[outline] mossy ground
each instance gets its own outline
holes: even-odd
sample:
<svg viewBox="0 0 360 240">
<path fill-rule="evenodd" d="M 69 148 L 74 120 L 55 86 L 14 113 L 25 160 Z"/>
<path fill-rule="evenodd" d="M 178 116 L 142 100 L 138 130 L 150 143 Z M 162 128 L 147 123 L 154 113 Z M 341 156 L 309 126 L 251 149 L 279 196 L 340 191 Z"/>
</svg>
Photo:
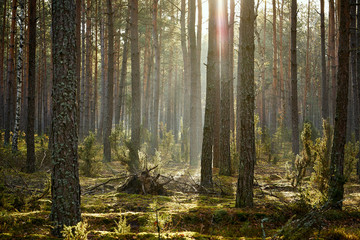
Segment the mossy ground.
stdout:
<svg viewBox="0 0 360 240">
<path fill-rule="evenodd" d="M 236 176 L 228 177 L 219 177 L 215 168 L 214 173 L 214 179 L 218 194 L 204 195 L 188 192 L 181 192 L 178 187 L 179 183 L 174 182 L 168 185 L 169 191 L 168 196 L 158 196 L 117 193 L 116 188 L 126 180 L 121 178 L 90 191 L 93 186 L 123 175 L 125 171 L 119 162 L 113 162 L 106 164 L 101 163 L 96 177 L 81 177 L 82 195 L 81 205 L 83 221 L 88 223 L 88 239 L 158 239 L 157 224 L 160 224 L 161 239 L 263 239 L 263 231 L 269 240 L 289 219 L 295 215 L 299 216 L 305 213 L 307 209 L 295 201 L 299 195 L 293 188 L 286 177 L 285 158 L 281 158 L 275 165 L 264 160 L 258 160 L 256 167 L 256 177 L 254 193 L 255 197 L 255 207 L 251 209 L 238 209 L 234 208 Z M 3 177 L 0 212 L 0 239 L 55 239 L 50 234 L 51 224 L 49 217 L 51 206 L 51 197 L 49 193 L 37 200 L 33 200 L 43 194 L 48 186 L 50 176 L 49 172 L 43 171 L 32 174 L 26 174 L 11 168 L 2 167 L 1 172 Z M 312 235 L 314 239 L 360 239 L 360 185 L 353 181 L 345 185 L 344 211 L 327 211 L 324 215 L 324 220 L 320 229 L 315 229 Z M 179 181 L 184 181 L 191 184 L 199 178 L 198 170 L 189 168 L 184 169 L 184 164 L 173 164 L 161 169 L 162 174 L 177 175 Z M 131 227 L 131 233 L 119 235 L 114 233 L 121 215 L 124 216 Z M 159 215 L 156 221 L 156 211 Z M 224 195 L 225 191 L 230 195 Z"/>
</svg>

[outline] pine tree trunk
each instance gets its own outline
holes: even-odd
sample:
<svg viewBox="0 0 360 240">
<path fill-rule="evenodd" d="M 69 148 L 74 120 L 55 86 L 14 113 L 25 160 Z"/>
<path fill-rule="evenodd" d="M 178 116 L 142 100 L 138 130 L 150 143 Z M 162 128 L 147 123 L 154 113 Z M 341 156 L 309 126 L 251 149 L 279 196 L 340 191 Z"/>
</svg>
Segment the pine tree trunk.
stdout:
<svg viewBox="0 0 360 240">
<path fill-rule="evenodd" d="M 342 63 L 339 66 L 337 76 L 337 90 L 336 107 L 333 143 L 331 155 L 329 188 L 328 196 L 330 204 L 333 208 L 342 209 L 342 202 L 344 195 L 344 185 L 345 181 L 344 176 L 344 151 L 346 140 L 347 116 L 348 97 L 349 77 L 349 25 L 350 21 L 349 0 L 339 0 L 339 18 L 340 16 L 339 33 L 338 63 Z"/>
<path fill-rule="evenodd" d="M 186 24 L 185 20 L 186 10 L 186 0 L 181 0 L 181 20 L 180 18 L 181 26 L 181 43 L 183 60 L 184 70 L 183 77 L 184 75 L 184 107 L 183 128 L 182 139 L 183 141 L 182 148 L 186 163 L 189 158 L 189 145 L 190 137 L 189 139 L 190 117 L 190 87 L 191 89 L 190 82 L 190 70 L 189 55 L 187 43 L 186 32 Z"/>
<path fill-rule="evenodd" d="M 207 65 L 206 82 L 206 100 L 204 125 L 203 136 L 202 150 L 201 159 L 201 178 L 200 185 L 206 189 L 212 187 L 212 161 L 213 155 L 212 151 L 214 134 L 213 136 L 214 111 L 214 107 L 216 98 L 215 96 L 216 74 L 217 69 L 218 65 L 216 64 L 217 52 L 216 50 L 217 46 L 217 42 L 216 31 L 217 27 L 216 20 L 216 0 L 209 0 L 209 27 L 208 29 L 209 33 Z"/>
<path fill-rule="evenodd" d="M 149 117 L 150 99 L 150 95 L 151 81 L 150 75 L 151 59 L 151 27 L 147 25 L 146 24 L 145 37 L 144 56 L 144 60 L 143 81 L 143 94 L 144 98 L 143 107 L 143 123 L 144 129 L 150 130 L 149 129 L 149 123 L 150 115 Z M 149 0 L 147 0 L 146 3 L 146 13 L 148 13 L 148 9 L 150 9 L 150 7 Z"/>
<path fill-rule="evenodd" d="M 104 162 L 111 162 L 111 147 L 109 138 L 111 134 L 112 127 L 113 113 L 113 98 L 114 64 L 114 32 L 113 15 L 112 4 L 111 0 L 107 0 L 106 3 L 107 3 L 108 29 L 108 75 L 106 85 L 106 97 L 104 123 L 103 141 L 104 149 Z"/>
<path fill-rule="evenodd" d="M 240 24 L 239 37 L 240 47 L 239 45 L 240 60 L 238 64 L 241 64 L 240 72 L 238 81 L 241 91 L 236 94 L 240 101 L 240 155 L 239 159 L 240 163 L 239 174 L 236 193 L 236 200 L 235 207 L 253 207 L 253 187 L 254 175 L 255 153 L 254 113 L 255 107 L 254 100 L 255 102 L 254 60 L 254 51 L 255 47 L 254 40 L 254 23 L 255 19 L 254 6 L 254 0 L 241 0 Z"/>
<path fill-rule="evenodd" d="M 5 0 L 0 3 L 0 12 L 2 15 L 0 26 L 0 30 L 3 34 L 0 37 L 0 128 L 4 130 L 5 106 L 5 92 L 4 67 L 4 61 L 5 57 L 4 55 L 5 45 L 4 36 L 7 35 L 6 30 L 6 16 L 7 0 Z"/>
<path fill-rule="evenodd" d="M 273 28 L 273 73 L 272 92 L 271 105 L 270 126 L 270 131 L 272 137 L 275 134 L 277 125 L 277 94 L 278 96 L 277 81 L 277 38 L 276 33 L 277 35 L 276 26 L 276 0 L 272 0 L 273 12 L 273 24 L 272 22 Z"/>
<path fill-rule="evenodd" d="M 227 1 L 223 1 L 222 13 L 220 13 L 222 17 L 222 24 L 220 25 L 221 41 L 221 118 L 220 141 L 220 167 L 219 174 L 229 176 L 231 175 L 231 169 L 230 146 L 230 105 L 231 97 L 230 97 L 232 89 L 230 88 L 229 63 L 229 52 L 228 39 L 229 35 L 228 30 L 228 20 Z"/>
<path fill-rule="evenodd" d="M 158 5 L 158 0 L 153 0 L 153 19 L 152 17 L 153 23 L 152 21 L 153 27 L 153 45 L 155 57 L 155 63 L 154 68 L 155 66 L 154 72 L 155 70 L 154 81 L 154 87 L 153 91 L 154 97 L 154 109 L 152 113 L 151 121 L 152 125 L 151 129 L 152 131 L 152 140 L 151 155 L 154 155 L 156 150 L 158 147 L 158 134 L 159 116 L 158 118 L 159 112 L 159 104 L 160 98 L 159 100 L 160 90 L 160 51 L 158 31 L 157 25 Z"/>
<path fill-rule="evenodd" d="M 130 155 L 130 172 L 134 172 L 138 171 L 140 166 L 138 152 L 140 148 L 140 136 L 141 114 L 141 100 L 140 77 L 140 63 L 138 28 L 138 0 L 132 0 L 130 7 L 130 28 L 131 50 L 131 88 L 132 94 L 131 117 L 131 143 L 129 155 Z M 154 0 L 154 20 L 156 23 L 157 8 L 157 1 L 159 0 Z M 158 59 L 160 59 L 160 52 L 159 54 Z M 156 28 L 156 24 L 154 25 Z"/>
<path fill-rule="evenodd" d="M 98 121 L 97 116 L 99 115 L 97 114 L 98 108 L 98 17 L 99 19 L 98 12 L 98 2 L 99 1 L 95 0 L 95 62 L 94 67 L 95 65 L 94 74 L 94 82 L 93 101 L 91 113 L 92 124 L 90 129 L 93 133 L 97 129 L 97 125 Z"/>
<path fill-rule="evenodd" d="M 76 50 L 76 60 L 77 58 L 76 65 L 76 69 L 77 87 L 76 102 L 78 106 L 77 117 L 77 122 L 78 130 L 79 132 L 80 120 L 80 110 L 79 112 L 80 104 L 80 97 L 81 91 L 80 87 L 81 81 L 81 20 L 82 0 L 76 0 Z"/>
<path fill-rule="evenodd" d="M 234 101 L 234 51 L 234 35 L 235 15 L 235 2 L 234 0 L 230 0 L 230 8 L 229 29 L 229 69 L 230 89 L 230 130 L 233 135 L 235 134 L 235 122 Z"/>
<path fill-rule="evenodd" d="M 308 109 L 307 104 L 308 104 L 307 100 L 308 96 L 307 97 L 310 86 L 310 15 L 311 1 L 309 0 L 308 3 L 308 7 L 307 26 L 307 33 L 306 50 L 306 54 L 305 73 L 305 84 L 303 100 L 303 122 L 304 124 L 308 117 Z"/>
<path fill-rule="evenodd" d="M 357 47 L 356 18 L 356 0 L 351 0 L 350 13 L 350 49 L 351 49 L 350 53 L 351 59 L 350 58 L 351 66 L 351 73 L 352 87 L 350 88 L 352 92 L 353 109 L 354 113 L 353 118 L 354 116 L 354 129 L 350 130 L 354 130 L 355 136 L 355 140 L 359 142 L 359 129 L 360 125 L 359 112 L 359 100 L 358 83 L 359 79 L 357 79 L 357 61 L 360 61 L 356 59 L 357 55 L 356 47 Z"/>
<path fill-rule="evenodd" d="M 360 111 L 360 51 L 357 51 L 357 72 L 357 78 L 358 90 L 357 98 L 358 96 L 359 108 L 359 113 Z M 360 27 L 360 5 L 357 5 L 357 26 Z M 360 157 L 357 163 L 357 175 L 360 180 Z M 357 46 L 360 46 L 360 31 L 357 31 Z M 360 123 L 360 117 L 358 114 L 358 120 Z M 360 139 L 355 139 L 358 141 Z M 359 126 L 358 123 L 357 125 Z M 360 135 L 360 133 L 358 134 Z M 360 136 L 358 137 L 360 138 Z"/>
<path fill-rule="evenodd" d="M 335 115 L 335 104 L 334 104 L 336 97 L 336 68 L 335 47 L 335 17 L 334 0 L 329 0 L 329 36 L 328 40 L 329 44 L 328 52 L 330 69 L 331 95 L 331 107 L 330 111 L 331 111 L 330 121 L 333 125 L 334 121 Z"/>
<path fill-rule="evenodd" d="M 52 205 L 50 218 L 53 224 L 52 234 L 58 237 L 62 237 L 61 232 L 64 226 L 71 226 L 75 225 L 81 220 L 80 201 L 80 190 L 78 164 L 78 156 L 77 152 L 78 148 L 77 113 L 76 97 L 78 80 L 76 76 L 76 6 L 74 0 L 52 0 L 52 15 L 53 63 L 53 96 L 52 141 L 52 158 L 53 164 L 51 180 Z"/>
<path fill-rule="evenodd" d="M 299 154 L 299 133 L 298 126 L 299 122 L 298 109 L 298 103 L 297 80 L 297 55 L 296 46 L 297 42 L 296 38 L 297 22 L 297 0 L 291 0 L 291 40 L 290 38 L 291 44 L 291 102 L 292 136 L 292 150 L 295 155 Z"/>
<path fill-rule="evenodd" d="M 196 115 L 197 113 L 196 120 L 197 118 L 196 127 L 197 132 L 196 147 L 196 156 L 198 156 L 198 162 L 199 161 L 201 153 L 201 147 L 203 134 L 203 130 L 202 126 L 203 122 L 203 112 L 201 102 L 202 97 L 201 86 L 201 61 L 202 29 L 202 0 L 197 0 L 197 32 L 196 53 L 197 51 L 196 58 L 197 63 L 196 74 L 197 78 L 196 79 L 196 92 L 195 96 L 196 98 L 195 102 L 196 106 Z"/>
<path fill-rule="evenodd" d="M 8 56 L 7 79 L 7 87 L 6 91 L 7 93 L 6 97 L 5 114 L 5 128 L 4 145 L 9 145 L 10 141 L 10 133 L 11 127 L 13 120 L 12 116 L 12 112 L 15 100 L 13 95 L 14 75 L 14 52 L 15 42 L 16 24 L 17 2 L 17 0 L 13 0 L 12 3 L 12 12 L 11 29 L 9 46 L 8 51 L 9 52 Z"/>
<path fill-rule="evenodd" d="M 105 76 L 105 49 L 104 30 L 104 21 L 102 17 L 100 20 L 100 35 L 101 55 L 101 97 L 100 116 L 98 132 L 98 139 L 100 139 L 100 136 L 103 136 L 103 131 L 105 115 L 105 95 L 106 97 L 105 90 L 106 81 Z M 101 6 L 100 9 L 102 9 Z"/>
<path fill-rule="evenodd" d="M 198 137 L 197 135 L 198 131 L 197 127 L 198 127 L 197 99 L 198 76 L 197 69 L 197 47 L 195 30 L 196 0 L 189 0 L 189 28 L 188 26 L 189 31 L 190 51 L 190 72 L 191 78 L 190 105 L 190 148 L 190 165 L 195 167 L 198 163 L 198 154 L 197 156 L 198 146 L 197 141 Z"/>
<path fill-rule="evenodd" d="M 325 26 L 324 5 L 324 0 L 320 0 L 320 5 L 321 11 L 320 9 L 321 26 L 320 24 L 321 32 L 321 65 L 322 71 L 321 80 L 321 84 L 322 92 L 321 90 L 322 102 L 322 118 L 324 119 L 328 119 L 329 117 L 329 105 L 328 84 L 326 68 L 325 51 Z"/>
<path fill-rule="evenodd" d="M 284 0 L 281 0 L 281 4 L 279 18 L 280 16 L 279 23 L 279 68 L 280 88 L 280 116 L 281 114 L 280 119 L 281 123 L 279 124 L 283 125 L 284 123 L 284 119 L 286 115 L 286 104 L 285 97 L 284 84 L 283 55 L 283 26 L 284 6 Z"/>
<path fill-rule="evenodd" d="M 265 139 L 267 126 L 266 115 L 266 100 L 265 96 L 266 88 L 266 67 L 265 63 L 266 59 L 266 32 L 266 12 L 267 14 L 266 5 L 266 0 L 265 1 L 264 15 L 263 32 L 263 36 L 262 63 L 262 67 L 261 72 L 262 70 L 261 95 L 261 100 L 262 104 L 261 105 L 261 109 L 260 122 L 263 133 L 262 136 L 262 141 L 266 140 Z"/>
<path fill-rule="evenodd" d="M 17 153 L 18 149 L 18 145 L 19 129 L 21 113 L 22 101 L 21 102 L 22 90 L 22 84 L 23 76 L 22 78 L 23 62 L 24 43 L 25 31 L 25 3 L 23 0 L 19 0 L 19 12 L 18 16 L 19 34 L 19 43 L 17 59 L 16 65 L 17 63 L 16 71 L 17 75 L 16 82 L 16 106 L 15 121 L 12 142 L 12 151 Z"/>
<path fill-rule="evenodd" d="M 28 110 L 27 114 L 26 135 L 27 156 L 26 165 L 26 169 L 28 173 L 33 173 L 35 170 L 35 150 L 34 137 L 35 99 L 35 89 L 36 77 L 35 79 L 36 59 L 36 0 L 29 1 L 29 6 L 28 10 L 29 14 L 29 50 L 28 81 Z"/>
</svg>

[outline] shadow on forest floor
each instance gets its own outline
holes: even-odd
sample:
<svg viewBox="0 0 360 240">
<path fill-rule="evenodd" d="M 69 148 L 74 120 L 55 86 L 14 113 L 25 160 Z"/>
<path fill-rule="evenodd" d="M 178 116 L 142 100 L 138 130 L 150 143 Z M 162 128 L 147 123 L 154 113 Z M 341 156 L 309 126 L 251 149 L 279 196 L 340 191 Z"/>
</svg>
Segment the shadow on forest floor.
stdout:
<svg viewBox="0 0 360 240">
<path fill-rule="evenodd" d="M 236 176 L 228 177 L 219 177 L 215 168 L 214 173 L 214 180 L 218 194 L 201 195 L 192 190 L 190 185 L 195 185 L 199 178 L 198 170 L 189 168 L 185 171 L 183 164 L 174 164 L 158 170 L 161 174 L 173 176 L 175 180 L 166 185 L 168 196 L 160 196 L 129 194 L 117 192 L 116 188 L 125 181 L 125 171 L 117 161 L 102 166 L 96 177 L 81 177 L 82 195 L 82 201 L 81 205 L 83 221 L 87 223 L 86 231 L 88 239 L 158 239 L 158 225 L 162 239 L 258 239 L 271 238 L 291 217 L 303 215 L 309 210 L 308 206 L 299 203 L 300 194 L 291 185 L 286 175 L 285 161 L 279 161 L 276 165 L 260 160 L 256 167 L 254 196 L 255 194 L 255 207 L 251 209 L 234 209 Z M 49 234 L 51 226 L 49 215 L 51 206 L 50 195 L 48 190 L 50 175 L 45 172 L 39 172 L 31 175 L 19 172 L 10 168 L 1 168 L 1 174 L 0 239 L 54 239 Z M 311 239 L 360 239 L 360 213 L 359 209 L 360 195 L 360 185 L 352 182 L 346 184 L 345 189 L 344 211 L 326 211 L 321 227 L 312 231 Z M 130 233 L 119 234 L 126 226 L 130 226 Z M 182 187 L 180 183 L 186 183 Z"/>
</svg>

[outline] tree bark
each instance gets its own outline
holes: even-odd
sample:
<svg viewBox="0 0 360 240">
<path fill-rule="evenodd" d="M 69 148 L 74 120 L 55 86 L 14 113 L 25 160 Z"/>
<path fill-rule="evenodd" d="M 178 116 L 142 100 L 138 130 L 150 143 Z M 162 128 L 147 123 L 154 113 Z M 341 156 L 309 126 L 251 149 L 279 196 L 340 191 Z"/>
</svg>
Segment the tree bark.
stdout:
<svg viewBox="0 0 360 240">
<path fill-rule="evenodd" d="M 16 80 L 16 106 L 15 121 L 13 133 L 12 144 L 12 151 L 17 153 L 18 149 L 18 143 L 20 119 L 21 115 L 22 100 L 21 95 L 22 97 L 22 90 L 23 78 L 22 74 L 23 66 L 23 60 L 25 29 L 25 1 L 21 0 L 19 0 L 19 12 L 18 16 L 19 34 L 19 45 L 17 55 L 17 60 L 16 65 L 17 63 L 16 71 L 17 75 Z"/>
<path fill-rule="evenodd" d="M 277 38 L 276 33 L 277 35 L 276 26 L 276 0 L 272 0 L 273 10 L 273 61 L 273 72 L 272 93 L 271 106 L 270 127 L 270 132 L 272 137 L 275 134 L 277 125 L 277 96 L 278 92 L 277 87 Z"/>
<path fill-rule="evenodd" d="M 156 150 L 158 147 L 158 137 L 159 109 L 160 81 L 160 50 L 157 23 L 158 1 L 159 0 L 153 0 L 153 43 L 155 58 L 155 63 L 154 68 L 155 66 L 154 72 L 155 70 L 154 81 L 154 92 L 153 90 L 154 98 L 154 109 L 152 113 L 152 145 L 151 154 L 154 155 Z"/>
<path fill-rule="evenodd" d="M 132 0 L 130 7 L 130 26 L 131 48 L 131 77 L 132 81 L 131 86 L 132 93 L 131 130 L 131 136 L 130 157 L 130 172 L 134 172 L 139 170 L 139 159 L 138 152 L 140 148 L 140 136 L 141 114 L 141 101 L 140 78 L 140 61 L 138 37 L 138 0 Z M 158 0 L 154 0 L 154 5 L 157 4 Z M 155 11 L 154 15 L 156 15 L 157 11 Z"/>
<path fill-rule="evenodd" d="M 207 70 L 206 79 L 207 77 L 206 95 L 205 118 L 203 134 L 202 152 L 201 159 L 201 180 L 200 185 L 207 189 L 212 187 L 212 155 L 213 139 L 214 137 L 213 132 L 214 114 L 215 96 L 216 74 L 216 68 L 219 66 L 216 64 L 217 52 L 216 50 L 217 46 L 217 42 L 216 31 L 217 27 L 216 20 L 216 0 L 209 0 L 209 27 L 208 29 L 209 33 L 207 65 Z"/>
<path fill-rule="evenodd" d="M 188 26 L 189 31 L 190 51 L 190 67 L 191 83 L 190 100 L 191 104 L 190 109 L 190 165 L 195 167 L 198 163 L 198 154 L 197 156 L 198 148 L 197 135 L 198 131 L 197 126 L 198 120 L 197 105 L 196 107 L 197 101 L 198 73 L 197 72 L 197 53 L 196 49 L 197 47 L 195 31 L 195 25 L 196 7 L 195 0 L 189 0 L 189 28 Z"/>
<path fill-rule="evenodd" d="M 322 100 L 322 118 L 324 119 L 328 119 L 329 117 L 329 105 L 328 84 L 326 68 L 325 49 L 325 26 L 324 5 L 324 0 L 320 0 L 320 14 L 321 22 L 320 26 L 321 36 L 321 66 L 322 70 L 321 81 L 322 85 L 321 83 L 322 92 L 321 90 L 322 96 L 321 94 Z"/>
<path fill-rule="evenodd" d="M 335 104 L 334 104 L 336 97 L 336 68 L 335 47 L 335 17 L 334 0 L 329 0 L 329 37 L 328 41 L 329 46 L 328 51 L 330 71 L 331 93 L 331 111 L 330 122 L 333 124 L 335 116 Z"/>
<path fill-rule="evenodd" d="M 311 1 L 309 0 L 308 3 L 308 7 L 307 26 L 307 33 L 306 50 L 306 54 L 305 73 L 305 84 L 303 100 L 303 122 L 304 124 L 307 119 L 308 115 L 308 109 L 307 104 L 308 93 L 310 86 L 310 13 Z"/>
<path fill-rule="evenodd" d="M 345 181 L 343 173 L 344 165 L 344 149 L 346 141 L 347 115 L 348 97 L 349 75 L 349 26 L 350 20 L 349 1 L 345 0 L 339 0 L 339 16 L 340 20 L 339 29 L 339 37 L 338 60 L 340 64 L 338 69 L 337 78 L 337 89 L 336 108 L 334 132 L 333 143 L 331 155 L 329 188 L 328 197 L 332 208 L 342 208 L 342 202 L 344 194 L 344 185 Z"/>
<path fill-rule="evenodd" d="M 53 165 L 51 179 L 52 205 L 50 218 L 54 226 L 52 230 L 52 234 L 58 237 L 62 237 L 61 232 L 64 226 L 71 226 L 75 225 L 81 220 L 80 201 L 80 190 L 78 164 L 78 149 L 77 112 L 76 97 L 78 80 L 76 76 L 76 63 L 77 59 L 76 50 L 76 8 L 74 0 L 52 0 L 52 6 L 53 72 L 53 107 L 52 130 L 52 157 Z"/>
<path fill-rule="evenodd" d="M 36 17 L 36 0 L 29 0 L 29 6 L 28 10 L 29 14 L 29 50 L 28 81 L 28 110 L 27 114 L 26 135 L 27 156 L 26 165 L 26 169 L 28 173 L 33 173 L 35 170 L 35 147 L 34 140 L 35 106 L 35 88 L 36 78 L 35 74 L 36 64 L 36 22 L 37 24 Z"/>
<path fill-rule="evenodd" d="M 240 78 L 237 80 L 241 90 L 237 96 L 240 100 L 240 155 L 239 159 L 240 163 L 239 174 L 237 186 L 235 207 L 253 207 L 253 187 L 254 175 L 255 153 L 254 113 L 255 107 L 254 100 L 255 102 L 254 60 L 254 51 L 255 47 L 254 40 L 254 23 L 255 19 L 254 6 L 254 0 L 243 0 L 241 3 L 240 22 L 239 39 L 240 45 L 239 47 L 241 68 L 240 68 Z"/>
<path fill-rule="evenodd" d="M 297 76 L 297 62 L 296 41 L 297 19 L 297 0 L 291 0 L 291 40 L 290 38 L 291 44 L 291 102 L 292 136 L 292 150 L 295 155 L 299 154 L 299 142 L 298 117 L 299 119 L 298 113 L 298 109 Z"/>
<path fill-rule="evenodd" d="M 230 130 L 233 135 L 235 135 L 235 122 L 234 101 L 234 51 L 234 35 L 235 15 L 235 2 L 234 0 L 230 0 L 230 6 L 229 27 L 229 69 L 230 89 Z"/>
<path fill-rule="evenodd" d="M 229 50 L 228 39 L 229 35 L 228 28 L 228 20 L 227 1 L 222 1 L 223 6 L 221 8 L 223 12 L 219 14 L 222 16 L 220 28 L 221 40 L 221 117 L 220 140 L 220 167 L 219 174 L 229 176 L 231 175 L 231 169 L 230 146 L 230 109 L 231 93 L 230 82 L 231 80 L 229 74 L 230 69 L 229 68 Z"/>
<path fill-rule="evenodd" d="M 14 52 L 15 42 L 16 24 L 17 2 L 17 0 L 13 0 L 12 3 L 12 12 L 11 29 L 9 46 L 8 51 L 9 52 L 7 72 L 7 90 L 5 110 L 5 128 L 4 145 L 9 145 L 10 141 L 10 131 L 13 120 L 12 116 L 13 112 L 14 100 L 15 100 L 13 95 L 14 75 Z"/>
<path fill-rule="evenodd" d="M 7 35 L 6 30 L 6 16 L 7 0 L 5 0 L 0 3 L 0 13 L 2 14 L 2 18 L 0 19 L 1 23 L 0 28 L 3 34 L 0 37 L 0 128 L 4 130 L 5 106 L 5 93 L 4 88 L 5 90 L 4 70 L 4 61 L 5 57 L 4 55 L 5 45 L 4 36 L 6 36 Z"/>
<path fill-rule="evenodd" d="M 109 138 L 111 134 L 112 127 L 113 113 L 113 85 L 114 77 L 114 32 L 113 15 L 112 4 L 111 0 L 107 0 L 107 4 L 108 28 L 108 72 L 106 88 L 106 103 L 105 107 L 104 126 L 103 140 L 104 150 L 104 161 L 107 162 L 111 161 L 111 147 Z"/>
</svg>

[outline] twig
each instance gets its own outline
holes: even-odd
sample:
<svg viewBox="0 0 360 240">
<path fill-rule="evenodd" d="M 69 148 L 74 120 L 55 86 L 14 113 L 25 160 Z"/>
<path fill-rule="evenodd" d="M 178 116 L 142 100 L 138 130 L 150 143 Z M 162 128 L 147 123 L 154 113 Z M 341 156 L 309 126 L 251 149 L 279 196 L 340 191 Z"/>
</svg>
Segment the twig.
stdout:
<svg viewBox="0 0 360 240">
<path fill-rule="evenodd" d="M 129 177 L 126 175 L 124 176 L 123 176 L 115 178 L 108 179 L 108 180 L 104 182 L 94 186 L 90 188 L 89 187 L 85 193 L 84 191 L 84 195 L 85 195 L 90 193 L 97 188 L 107 184 L 112 181 L 120 180 Z"/>
</svg>

